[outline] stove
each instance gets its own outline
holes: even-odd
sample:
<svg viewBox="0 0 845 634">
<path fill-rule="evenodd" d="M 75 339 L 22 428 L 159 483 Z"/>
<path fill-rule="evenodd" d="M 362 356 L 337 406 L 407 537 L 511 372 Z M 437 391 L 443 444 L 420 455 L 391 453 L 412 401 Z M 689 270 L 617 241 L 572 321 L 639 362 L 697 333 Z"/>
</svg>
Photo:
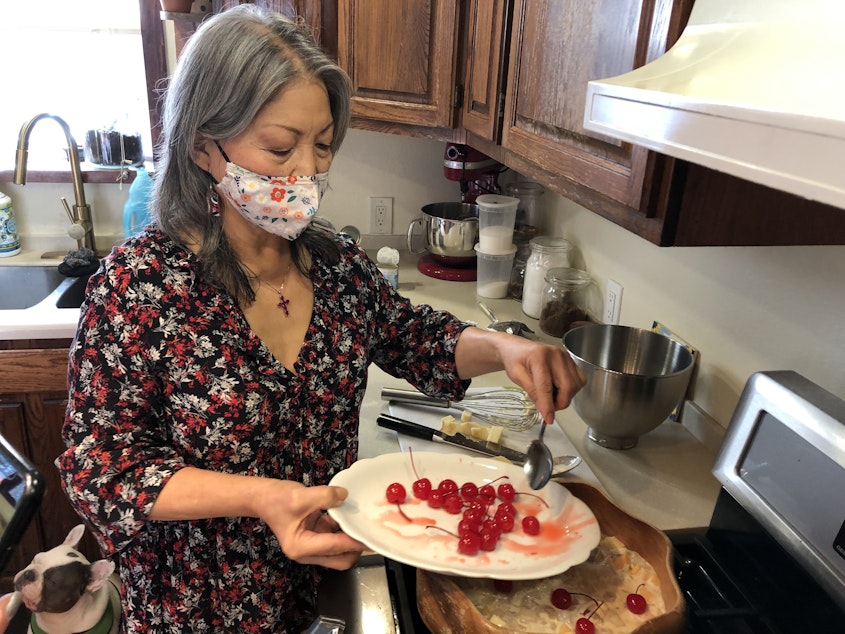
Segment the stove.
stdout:
<svg viewBox="0 0 845 634">
<path fill-rule="evenodd" d="M 727 432 L 713 470 L 722 486 L 709 527 L 695 531 L 668 531 L 675 548 L 675 570 L 687 603 L 689 633 L 750 633 L 845 632 L 845 402 L 795 372 L 758 372 L 748 380 Z"/>
<path fill-rule="evenodd" d="M 676 576 L 687 605 L 686 632 L 694 634 L 829 634 L 845 632 L 845 402 L 793 371 L 759 372 L 750 377 L 735 411 L 713 469 L 722 486 L 708 527 L 666 531 L 673 545 Z M 385 592 L 391 606 L 393 631 L 402 634 L 429 634 L 416 609 L 416 569 L 403 564 L 383 558 Z M 347 629 L 347 633 L 367 630 Z"/>
</svg>

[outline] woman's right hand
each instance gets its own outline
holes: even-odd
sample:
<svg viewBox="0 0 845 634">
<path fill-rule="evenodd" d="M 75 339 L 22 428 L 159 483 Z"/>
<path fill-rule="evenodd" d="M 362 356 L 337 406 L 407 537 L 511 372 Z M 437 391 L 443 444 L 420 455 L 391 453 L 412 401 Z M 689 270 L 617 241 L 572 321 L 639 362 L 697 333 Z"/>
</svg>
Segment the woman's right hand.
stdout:
<svg viewBox="0 0 845 634">
<path fill-rule="evenodd" d="M 296 482 L 271 478 L 218 473 L 186 466 L 173 475 L 161 491 L 150 513 L 150 519 L 162 521 L 241 516 L 258 517 L 266 523 L 276 536 L 285 555 L 295 561 L 305 564 L 314 564 L 340 570 L 349 569 L 357 560 L 366 546 L 343 533 L 337 523 L 324 510 L 341 505 L 349 493 L 344 488 L 331 486 L 307 486 Z"/>
<path fill-rule="evenodd" d="M 258 516 L 267 523 L 276 536 L 285 555 L 298 563 L 319 565 L 342 571 L 353 566 L 366 546 L 342 532 L 336 521 L 327 514 L 324 510 L 341 505 L 348 495 L 346 488 L 332 486 L 318 486 L 308 487 L 296 482 L 275 480 L 271 488 L 261 498 Z"/>
</svg>

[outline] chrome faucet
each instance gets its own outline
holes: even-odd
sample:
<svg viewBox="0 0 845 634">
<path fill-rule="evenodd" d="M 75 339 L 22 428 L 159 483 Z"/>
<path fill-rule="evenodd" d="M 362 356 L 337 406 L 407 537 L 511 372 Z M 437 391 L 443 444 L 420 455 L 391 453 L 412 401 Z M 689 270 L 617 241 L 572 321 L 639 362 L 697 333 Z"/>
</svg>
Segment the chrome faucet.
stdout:
<svg viewBox="0 0 845 634">
<path fill-rule="evenodd" d="M 68 124 L 60 117 L 47 113 L 41 113 L 32 118 L 21 127 L 17 148 L 14 177 L 13 183 L 21 185 L 26 185 L 28 147 L 30 134 L 37 121 L 47 118 L 52 119 L 60 125 L 66 137 L 68 155 L 70 163 L 75 201 L 72 210 L 65 198 L 60 199 L 71 222 L 71 226 L 68 232 L 69 236 L 76 240 L 79 249 L 85 247 L 96 253 L 94 234 L 90 205 L 86 203 L 78 147 L 70 131 Z"/>
</svg>

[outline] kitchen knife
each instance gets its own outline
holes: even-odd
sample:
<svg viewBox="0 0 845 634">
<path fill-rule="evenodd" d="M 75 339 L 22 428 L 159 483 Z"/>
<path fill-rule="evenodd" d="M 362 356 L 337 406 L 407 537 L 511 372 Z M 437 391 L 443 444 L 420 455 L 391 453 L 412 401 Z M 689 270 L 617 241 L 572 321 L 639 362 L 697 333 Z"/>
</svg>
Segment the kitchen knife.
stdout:
<svg viewBox="0 0 845 634">
<path fill-rule="evenodd" d="M 513 463 L 521 466 L 525 463 L 526 454 L 497 443 L 475 440 L 458 433 L 450 435 L 438 430 L 387 414 L 382 412 L 377 418 L 377 425 L 410 436 L 441 443 L 472 451 L 488 456 L 497 457 L 501 456 Z M 568 456 L 555 456 L 552 477 L 558 477 L 575 468 L 582 462 L 580 456 Z"/>
<path fill-rule="evenodd" d="M 481 441 L 469 438 L 460 433 L 450 435 L 438 430 L 387 414 L 380 414 L 377 419 L 377 424 L 382 427 L 393 430 L 406 435 L 436 442 L 440 442 L 483 454 L 488 456 L 503 457 L 514 463 L 522 465 L 526 458 L 525 454 L 496 443 Z"/>
</svg>

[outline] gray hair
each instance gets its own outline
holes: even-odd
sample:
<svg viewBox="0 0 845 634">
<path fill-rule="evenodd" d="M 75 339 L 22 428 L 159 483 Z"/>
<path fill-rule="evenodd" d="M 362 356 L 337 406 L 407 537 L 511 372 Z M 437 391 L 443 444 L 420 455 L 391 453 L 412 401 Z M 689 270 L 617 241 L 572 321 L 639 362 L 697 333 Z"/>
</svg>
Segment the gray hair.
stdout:
<svg viewBox="0 0 845 634">
<path fill-rule="evenodd" d="M 180 243 L 191 237 L 199 236 L 201 243 L 198 256 L 206 275 L 222 286 L 240 301 L 253 302 L 255 297 L 250 274 L 238 260 L 225 237 L 220 219 L 209 214 L 207 199 L 212 178 L 192 160 L 192 154 L 199 137 L 215 140 L 224 140 L 238 135 L 250 124 L 262 106 L 291 81 L 303 77 L 320 79 L 327 89 L 334 126 L 331 148 L 334 155 L 339 149 L 349 126 L 351 85 L 347 74 L 320 49 L 306 26 L 251 4 L 238 6 L 207 19 L 187 43 L 166 92 L 153 203 L 159 225 L 165 234 Z M 328 234 L 333 232 L 330 223 L 318 219 L 292 245 L 293 262 L 305 275 L 311 252 L 336 261 L 337 247 Z"/>
</svg>

